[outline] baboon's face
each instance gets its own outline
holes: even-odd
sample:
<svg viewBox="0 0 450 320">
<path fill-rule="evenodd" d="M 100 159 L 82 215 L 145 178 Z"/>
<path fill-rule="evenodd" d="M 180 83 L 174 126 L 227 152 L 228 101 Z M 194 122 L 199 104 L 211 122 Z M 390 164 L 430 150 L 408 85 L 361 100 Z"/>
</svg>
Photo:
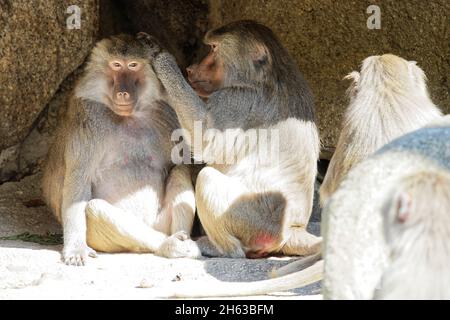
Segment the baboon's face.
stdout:
<svg viewBox="0 0 450 320">
<path fill-rule="evenodd" d="M 191 65 L 187 69 L 188 79 L 191 85 L 200 97 L 207 97 L 215 91 L 221 88 L 224 81 L 224 64 L 222 60 L 219 56 L 219 43 L 211 43 L 209 52 L 200 63 Z"/>
<path fill-rule="evenodd" d="M 209 31 L 205 36 L 204 41 L 210 48 L 209 52 L 202 61 L 187 68 L 188 78 L 190 83 L 199 96 L 203 97 L 207 97 L 215 91 L 224 87 L 254 84 L 258 86 L 268 81 L 272 80 L 279 81 L 274 75 L 273 64 L 273 52 L 277 52 L 282 56 L 287 56 L 278 40 L 270 29 L 260 24 L 253 21 L 244 20 L 230 23 L 221 27 Z"/>
<path fill-rule="evenodd" d="M 159 80 L 151 67 L 147 52 L 147 48 L 133 36 L 127 35 L 120 35 L 98 41 L 92 52 L 89 62 L 86 67 L 84 76 L 77 85 L 76 92 L 76 96 L 80 98 L 97 102 L 112 110 L 116 114 L 123 117 L 133 116 L 137 116 L 154 101 L 160 99 L 162 90 Z"/>
<path fill-rule="evenodd" d="M 145 76 L 144 73 L 144 63 L 140 61 L 132 59 L 112 58 L 108 63 L 106 75 L 108 78 L 108 88 L 109 96 L 107 97 L 109 101 L 109 108 L 117 114 L 121 116 L 129 116 L 132 114 L 138 100 L 138 96 L 140 88 L 143 84 Z"/>
</svg>

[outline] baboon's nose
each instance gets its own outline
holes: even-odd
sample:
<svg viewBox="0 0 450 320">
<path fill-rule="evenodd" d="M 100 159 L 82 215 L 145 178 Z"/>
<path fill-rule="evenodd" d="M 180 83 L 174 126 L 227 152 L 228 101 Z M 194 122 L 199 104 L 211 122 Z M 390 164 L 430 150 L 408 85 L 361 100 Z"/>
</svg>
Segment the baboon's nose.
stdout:
<svg viewBox="0 0 450 320">
<path fill-rule="evenodd" d="M 130 94 L 128 92 L 122 91 L 124 92 L 117 92 L 116 97 L 118 103 L 121 104 L 127 104 L 129 103 L 131 99 L 130 98 Z"/>
</svg>

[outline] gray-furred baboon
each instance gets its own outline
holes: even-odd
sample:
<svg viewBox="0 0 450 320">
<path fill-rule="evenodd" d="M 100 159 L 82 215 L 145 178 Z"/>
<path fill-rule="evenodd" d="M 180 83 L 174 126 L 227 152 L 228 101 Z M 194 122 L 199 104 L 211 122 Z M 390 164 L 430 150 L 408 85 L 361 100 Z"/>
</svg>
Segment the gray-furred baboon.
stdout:
<svg viewBox="0 0 450 320">
<path fill-rule="evenodd" d="M 336 190 L 351 168 L 387 143 L 404 134 L 420 128 L 429 122 L 440 118 L 441 112 L 433 103 L 430 98 L 426 86 L 426 78 L 424 72 L 418 67 L 414 61 L 407 61 L 390 53 L 385 55 L 368 57 L 362 62 L 361 72 L 352 72 L 346 78 L 353 81 L 348 91 L 350 100 L 350 104 L 345 114 L 342 129 L 335 152 L 330 162 L 327 172 L 320 190 L 320 201 L 323 207 L 329 198 Z"/>
<path fill-rule="evenodd" d="M 201 123 L 204 132 L 200 157 L 208 164 L 199 174 L 196 184 L 196 202 L 199 217 L 209 239 L 217 250 L 216 254 L 231 257 L 260 257 L 273 253 L 293 255 L 307 255 L 315 253 L 320 249 L 321 238 L 314 236 L 306 231 L 312 208 L 314 182 L 316 175 L 319 150 L 319 137 L 315 122 L 313 98 L 309 88 L 295 63 L 270 29 L 254 21 L 238 21 L 208 32 L 204 42 L 210 46 L 210 53 L 198 64 L 188 68 L 188 75 L 192 88 L 184 79 L 172 55 L 160 47 L 153 37 L 143 34 L 141 39 L 154 48 L 149 52 L 156 73 L 166 90 L 182 126 L 191 136 L 195 135 L 195 121 Z M 276 131 L 280 137 L 276 162 L 265 161 L 266 153 L 257 151 L 257 146 L 248 144 L 236 134 L 227 136 L 230 132 L 249 133 L 261 128 Z M 220 157 L 231 150 L 248 150 L 247 155 L 231 163 L 220 163 Z M 218 142 L 226 140 L 227 149 L 223 150 Z M 211 135 L 206 139 L 208 129 L 215 129 Z M 207 98 L 207 103 L 198 97 Z M 194 158 L 200 155 L 194 151 Z"/>
<path fill-rule="evenodd" d="M 440 126 L 423 128 L 403 136 L 386 145 L 351 170 L 340 186 L 327 203 L 323 211 L 322 234 L 324 238 L 324 270 L 323 293 L 326 299 L 371 299 L 375 297 L 376 290 L 384 273 L 387 272 L 381 283 L 387 290 L 393 289 L 388 280 L 392 278 L 399 287 L 392 292 L 402 294 L 409 288 L 419 295 L 418 291 L 425 290 L 428 297 L 435 297 L 444 291 L 429 292 L 431 283 L 423 287 L 423 281 L 430 280 L 434 272 L 441 272 L 434 268 L 442 264 L 442 260 L 448 259 L 448 250 L 439 246 L 446 246 L 448 242 L 448 224 L 444 213 L 448 213 L 448 186 L 443 186 L 444 182 L 434 186 L 423 184 L 423 193 L 418 189 L 411 194 L 413 203 L 419 204 L 422 211 L 417 207 L 411 210 L 411 223 L 416 221 L 418 225 L 407 224 L 393 228 L 387 228 L 388 232 L 394 232 L 395 242 L 387 243 L 384 236 L 383 213 L 386 208 L 386 200 L 398 190 L 408 186 L 409 177 L 421 175 L 425 171 L 434 171 L 447 176 L 450 172 L 450 124 L 446 127 Z M 393 278 L 395 265 L 401 265 L 405 276 L 403 285 Z M 394 249 L 398 245 L 401 249 L 397 262 L 395 255 L 390 257 L 390 246 Z M 448 289 L 448 272 L 442 271 L 442 280 Z M 430 246 L 426 254 L 416 254 L 422 250 L 425 243 Z M 415 272 L 423 267 L 436 271 Z M 433 232 L 438 230 L 439 234 L 429 236 L 429 232 Z M 412 297 L 412 292 L 404 298 Z M 401 259 L 409 260 L 403 264 Z M 443 237 L 438 242 L 436 237 Z M 436 278 L 432 282 L 440 281 Z M 395 260 L 390 263 L 391 257 Z"/>
<path fill-rule="evenodd" d="M 425 170 L 402 179 L 388 199 L 383 211 L 383 222 L 385 239 L 388 246 L 388 266 L 384 271 L 378 288 L 374 295 L 376 299 L 450 299 L 450 244 L 450 173 L 446 170 L 437 171 Z"/>
<path fill-rule="evenodd" d="M 170 140 L 172 132 L 179 127 L 175 112 L 165 100 L 162 87 L 151 67 L 144 45 L 133 36 L 121 35 L 100 41 L 93 50 L 84 75 L 76 86 L 66 116 L 57 131 L 55 142 L 49 153 L 43 181 L 43 192 L 47 203 L 63 226 L 64 238 L 63 260 L 67 265 L 85 265 L 87 257 L 96 255 L 94 249 L 105 252 L 151 252 L 168 257 L 195 257 L 200 255 L 197 245 L 189 238 L 195 211 L 195 198 L 188 168 L 181 165 L 174 166 L 171 160 L 171 152 L 174 145 Z"/>
</svg>

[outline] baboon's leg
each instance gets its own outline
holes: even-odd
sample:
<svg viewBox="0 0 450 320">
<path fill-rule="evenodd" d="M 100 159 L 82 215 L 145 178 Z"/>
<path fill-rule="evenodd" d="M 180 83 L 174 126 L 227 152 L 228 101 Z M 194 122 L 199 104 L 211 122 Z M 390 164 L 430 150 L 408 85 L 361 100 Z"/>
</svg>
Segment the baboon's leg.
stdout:
<svg viewBox="0 0 450 320">
<path fill-rule="evenodd" d="M 221 254 L 230 257 L 245 257 L 245 253 L 239 240 L 228 231 L 224 215 L 228 210 L 231 204 L 242 195 L 247 192 L 246 187 L 242 185 L 239 181 L 229 178 L 217 170 L 211 167 L 206 167 L 198 174 L 196 185 L 196 201 L 199 218 L 210 240 Z"/>
<path fill-rule="evenodd" d="M 301 227 L 291 227 L 289 231 L 288 241 L 284 244 L 280 251 L 286 255 L 309 255 L 314 254 L 320 252 L 321 248 L 322 238 L 314 235 L 308 232 L 305 228 Z"/>
<path fill-rule="evenodd" d="M 87 221 L 87 238 L 88 244 L 99 251 L 110 252 L 121 252 L 125 251 L 138 252 L 152 252 L 158 255 L 170 258 L 189 257 L 194 258 L 200 256 L 199 250 L 195 242 L 189 239 L 189 235 L 181 231 L 169 237 L 165 234 L 157 231 L 146 225 L 139 219 L 133 215 L 118 208 L 101 199 L 95 199 L 88 202 L 86 209 Z"/>
<path fill-rule="evenodd" d="M 155 252 L 167 237 L 164 233 L 159 232 L 151 228 L 132 214 L 112 205 L 106 201 L 99 199 L 95 199 L 88 202 L 86 207 L 87 225 L 87 240 L 89 245 L 98 250 L 105 252 L 120 252 L 124 251 L 141 252 Z"/>
<path fill-rule="evenodd" d="M 170 230 L 172 235 L 182 230 L 183 231 L 190 235 L 191 233 L 195 215 L 195 196 L 190 173 L 189 168 L 183 165 L 179 165 L 172 169 L 167 180 L 166 186 L 164 214 L 168 214 L 171 218 L 171 226 Z"/>
<path fill-rule="evenodd" d="M 208 237 L 222 255 L 232 257 L 242 257 L 246 256 L 257 258 L 279 250 L 282 244 L 282 222 L 286 207 L 286 201 L 280 192 L 266 192 L 260 193 L 252 192 L 236 178 L 231 178 L 210 167 L 206 167 L 200 173 L 197 179 L 196 199 L 199 217 Z"/>
</svg>

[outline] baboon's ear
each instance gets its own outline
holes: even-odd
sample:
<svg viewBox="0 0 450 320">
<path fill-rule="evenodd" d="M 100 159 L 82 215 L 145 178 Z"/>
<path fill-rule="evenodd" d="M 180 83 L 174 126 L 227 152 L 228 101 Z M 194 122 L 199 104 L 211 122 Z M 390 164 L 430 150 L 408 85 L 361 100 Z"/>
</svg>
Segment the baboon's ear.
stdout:
<svg viewBox="0 0 450 320">
<path fill-rule="evenodd" d="M 396 203 L 396 217 L 398 222 L 401 223 L 405 223 L 408 219 L 410 215 L 412 206 L 412 200 L 411 196 L 407 193 L 406 192 L 402 192 L 397 196 Z"/>
<path fill-rule="evenodd" d="M 426 82 L 427 78 L 425 74 L 422 69 L 417 66 L 417 62 L 415 61 L 408 61 L 408 67 L 409 73 L 416 82 L 417 84 L 422 85 L 425 80 Z"/>
<path fill-rule="evenodd" d="M 347 75 L 342 79 L 345 80 L 350 80 L 354 82 L 355 84 L 359 82 L 360 77 L 360 73 L 357 71 L 353 71 Z"/>
<path fill-rule="evenodd" d="M 415 61 L 408 61 L 407 63 L 408 69 L 411 74 L 414 74 L 416 69 L 417 69 L 416 64 L 417 66 L 417 62 Z"/>
<path fill-rule="evenodd" d="M 262 66 L 268 63 L 270 58 L 268 49 L 267 48 L 264 44 L 257 44 L 251 55 L 253 61 L 256 67 L 257 66 Z"/>
<path fill-rule="evenodd" d="M 343 80 L 351 80 L 352 82 L 348 89 L 347 90 L 347 94 L 350 98 L 356 96 L 356 94 L 358 90 L 358 85 L 360 78 L 360 73 L 356 71 L 353 71 L 344 77 Z"/>
</svg>

